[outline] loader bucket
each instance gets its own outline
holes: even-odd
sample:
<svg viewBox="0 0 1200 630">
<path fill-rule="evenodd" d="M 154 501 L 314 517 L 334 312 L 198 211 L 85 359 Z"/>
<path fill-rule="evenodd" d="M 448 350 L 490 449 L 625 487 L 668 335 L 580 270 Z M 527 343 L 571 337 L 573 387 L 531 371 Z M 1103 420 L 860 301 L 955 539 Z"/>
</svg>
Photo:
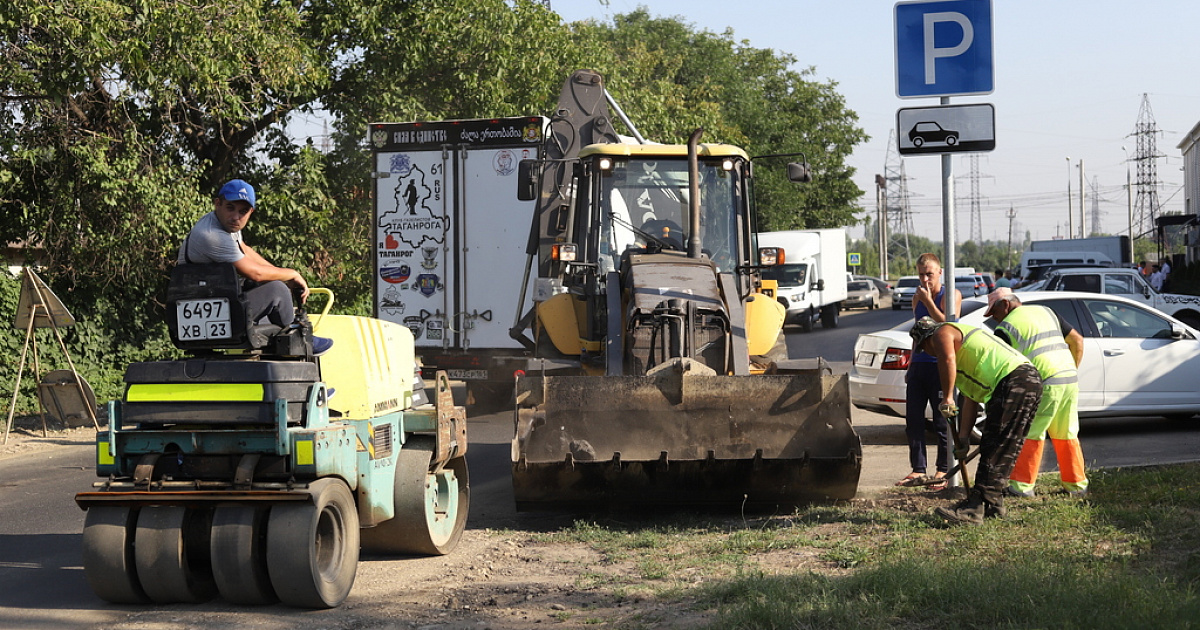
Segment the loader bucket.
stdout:
<svg viewBox="0 0 1200 630">
<path fill-rule="evenodd" d="M 676 369 L 650 376 L 560 376 L 520 377 L 517 382 L 516 428 L 512 448 L 514 494 L 518 510 L 609 509 L 648 507 L 684 507 L 774 510 L 854 498 L 861 469 L 862 445 L 851 424 L 848 377 L 813 368 L 790 374 L 742 376 L 702 375 Z"/>
</svg>

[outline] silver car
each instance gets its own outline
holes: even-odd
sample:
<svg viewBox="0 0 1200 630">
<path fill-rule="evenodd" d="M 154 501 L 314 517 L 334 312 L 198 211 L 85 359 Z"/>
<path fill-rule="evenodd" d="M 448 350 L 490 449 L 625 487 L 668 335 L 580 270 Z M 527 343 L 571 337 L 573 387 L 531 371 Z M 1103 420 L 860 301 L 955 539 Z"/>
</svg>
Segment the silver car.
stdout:
<svg viewBox="0 0 1200 630">
<path fill-rule="evenodd" d="M 903 276 L 897 280 L 892 296 L 892 306 L 893 310 L 908 309 L 912 308 L 913 297 L 917 289 L 920 285 L 920 280 L 918 276 Z"/>
<path fill-rule="evenodd" d="M 859 308 L 865 308 L 869 310 L 877 308 L 880 300 L 880 291 L 872 282 L 864 280 L 858 280 L 848 283 L 847 297 L 842 303 L 842 309 Z"/>
</svg>

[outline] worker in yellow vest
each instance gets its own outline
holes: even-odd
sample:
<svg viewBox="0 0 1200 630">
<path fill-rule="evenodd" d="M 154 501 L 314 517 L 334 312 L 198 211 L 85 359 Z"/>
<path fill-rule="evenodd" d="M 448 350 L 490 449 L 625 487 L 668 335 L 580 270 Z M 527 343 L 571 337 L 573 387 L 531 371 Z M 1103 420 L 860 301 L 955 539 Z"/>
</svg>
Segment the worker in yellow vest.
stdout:
<svg viewBox="0 0 1200 630">
<path fill-rule="evenodd" d="M 1029 358 L 1042 376 L 1043 396 L 1009 480 L 1008 493 L 1015 496 L 1032 497 L 1041 462 L 1045 438 L 1049 434 L 1057 457 L 1062 485 L 1068 493 L 1077 496 L 1086 496 L 1088 485 L 1079 439 L 1078 394 L 1078 368 L 1083 356 L 1083 336 L 1049 307 L 1038 305 L 1023 305 L 1018 296 L 1008 289 L 998 289 L 989 296 L 989 305 L 986 314 L 999 322 L 994 333 Z"/>
<path fill-rule="evenodd" d="M 936 513 L 954 523 L 981 524 L 986 517 L 1004 517 L 1003 499 L 1007 482 L 1041 398 L 1042 384 L 1038 371 L 1025 357 L 984 329 L 956 322 L 940 323 L 927 317 L 919 319 L 910 331 L 914 350 L 922 350 L 937 358 L 943 393 L 943 415 L 954 416 L 960 413 L 954 400 L 956 386 L 965 397 L 958 428 L 959 444 L 967 444 L 981 404 L 986 406 L 975 484 L 965 499 L 950 507 L 938 507 Z M 958 452 L 960 460 L 966 455 Z"/>
</svg>

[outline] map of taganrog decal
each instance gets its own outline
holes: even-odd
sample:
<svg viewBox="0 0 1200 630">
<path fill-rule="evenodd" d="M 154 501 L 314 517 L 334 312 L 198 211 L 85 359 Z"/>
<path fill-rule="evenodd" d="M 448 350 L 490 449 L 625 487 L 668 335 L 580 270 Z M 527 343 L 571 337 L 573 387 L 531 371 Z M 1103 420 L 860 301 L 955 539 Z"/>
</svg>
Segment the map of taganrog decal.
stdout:
<svg viewBox="0 0 1200 630">
<path fill-rule="evenodd" d="M 393 193 L 395 210 L 384 213 L 379 220 L 379 227 L 385 236 L 384 242 L 380 243 L 380 249 L 396 249 L 402 245 L 409 251 L 418 250 L 424 245 L 443 245 L 449 227 L 448 222 L 440 216 L 436 216 L 428 203 L 442 201 L 442 179 L 440 175 L 441 164 L 427 165 L 430 172 L 426 173 L 420 166 L 413 163 L 408 154 L 397 154 L 391 157 L 390 171 L 397 176 L 397 183 Z"/>
<path fill-rule="evenodd" d="M 395 185 L 391 190 L 390 210 L 379 216 L 377 252 L 380 279 L 389 286 L 381 292 L 380 308 L 390 316 L 403 315 L 407 307 L 400 291 L 407 290 L 415 291 L 421 296 L 429 298 L 444 290 L 443 270 L 438 269 L 440 260 L 439 254 L 446 240 L 449 224 L 445 218 L 435 214 L 434 208 L 440 208 L 443 192 L 442 166 L 440 161 L 424 164 L 415 163 L 409 154 L 392 155 L 388 170 L 396 176 Z"/>
</svg>

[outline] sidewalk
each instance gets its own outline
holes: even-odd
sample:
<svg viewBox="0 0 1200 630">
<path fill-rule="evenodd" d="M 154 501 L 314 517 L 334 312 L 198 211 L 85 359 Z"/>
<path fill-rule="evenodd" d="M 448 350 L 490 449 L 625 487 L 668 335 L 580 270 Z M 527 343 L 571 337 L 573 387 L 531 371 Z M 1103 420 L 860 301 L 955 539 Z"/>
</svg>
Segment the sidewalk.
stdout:
<svg viewBox="0 0 1200 630">
<path fill-rule="evenodd" d="M 863 465 L 859 482 L 859 497 L 869 497 L 885 489 L 892 489 L 895 483 L 910 472 L 904 419 L 900 417 L 852 407 L 851 417 L 856 431 L 862 439 L 863 449 Z M 936 457 L 936 443 L 927 444 L 928 458 L 931 466 Z"/>
</svg>

